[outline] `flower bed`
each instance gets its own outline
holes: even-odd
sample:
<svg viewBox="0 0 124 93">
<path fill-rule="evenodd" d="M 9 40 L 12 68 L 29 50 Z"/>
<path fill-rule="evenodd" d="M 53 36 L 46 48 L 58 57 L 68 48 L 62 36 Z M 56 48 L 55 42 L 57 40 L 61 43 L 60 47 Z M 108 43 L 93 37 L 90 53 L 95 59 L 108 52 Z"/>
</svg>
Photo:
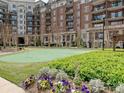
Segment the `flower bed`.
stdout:
<svg viewBox="0 0 124 93">
<path fill-rule="evenodd" d="M 32 87 L 36 89 L 34 90 L 38 90 L 36 91 L 38 92 L 34 91 L 31 93 L 112 93 L 111 91 L 107 92 L 107 89 L 102 81 L 98 79 L 90 80 L 90 82 L 86 82 L 82 81 L 79 80 L 79 78 L 73 79 L 73 80 L 69 78 L 69 76 L 63 71 L 55 69 L 51 69 L 48 67 L 44 67 L 46 68 L 42 68 L 37 76 L 34 78 L 37 78 L 32 80 L 35 80 L 33 83 L 31 83 L 25 88 L 25 86 L 22 86 L 27 90 L 27 91 L 31 89 Z M 119 92 L 122 91 L 123 91 L 124 86 L 122 85 L 116 88 L 117 93 L 122 93 L 124 92 Z M 31 81 L 29 80 L 30 78 L 33 79 L 31 77 L 27 80 Z M 76 75 L 75 77 L 77 77 Z M 80 81 L 80 83 L 78 82 Z M 35 85 L 34 83 L 35 81 Z M 23 85 L 25 85 L 24 83 Z M 32 86 L 33 85 L 35 86 Z"/>
</svg>

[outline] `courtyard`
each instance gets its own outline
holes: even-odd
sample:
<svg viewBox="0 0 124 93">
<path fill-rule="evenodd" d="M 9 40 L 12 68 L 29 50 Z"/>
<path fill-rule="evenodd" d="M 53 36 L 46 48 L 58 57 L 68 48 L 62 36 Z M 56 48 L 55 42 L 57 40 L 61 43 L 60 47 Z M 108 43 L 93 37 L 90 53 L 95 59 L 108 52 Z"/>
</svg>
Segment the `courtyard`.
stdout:
<svg viewBox="0 0 124 93">
<path fill-rule="evenodd" d="M 124 53 L 122 52 L 116 51 L 118 52 L 113 52 L 112 49 L 107 49 L 104 51 L 99 50 L 101 49 L 86 49 L 70 48 L 72 49 L 66 48 L 27 48 L 23 50 L 25 51 L 20 52 L 2 55 L 0 57 L 0 77 L 4 78 L 15 84 L 20 86 L 20 85 L 25 79 L 31 75 L 35 75 L 37 76 L 41 68 L 48 67 L 57 69 L 62 70 L 66 72 L 70 78 L 74 78 L 75 76 L 75 71 L 79 71 L 78 74 L 82 81 L 89 81 L 92 79 L 98 79 L 102 80 L 105 84 L 107 86 L 109 86 L 113 88 L 117 87 L 119 84 L 124 83 L 123 81 L 124 81 L 123 75 L 124 71 L 123 67 L 124 65 Z"/>
</svg>

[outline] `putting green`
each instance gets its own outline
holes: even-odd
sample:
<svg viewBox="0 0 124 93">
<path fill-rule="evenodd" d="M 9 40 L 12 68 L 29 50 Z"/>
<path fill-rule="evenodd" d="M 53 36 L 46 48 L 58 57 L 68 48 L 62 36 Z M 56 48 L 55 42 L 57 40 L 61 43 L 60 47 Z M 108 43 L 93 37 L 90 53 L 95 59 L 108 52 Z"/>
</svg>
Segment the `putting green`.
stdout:
<svg viewBox="0 0 124 93">
<path fill-rule="evenodd" d="M 27 50 L 23 52 L 9 55 L 0 56 L 0 62 L 14 62 L 19 63 L 23 63 L 27 62 L 25 63 L 32 62 L 46 62 L 60 58 L 65 58 L 63 57 L 71 56 L 84 53 L 91 51 L 87 49 L 29 49 L 31 50 Z"/>
</svg>

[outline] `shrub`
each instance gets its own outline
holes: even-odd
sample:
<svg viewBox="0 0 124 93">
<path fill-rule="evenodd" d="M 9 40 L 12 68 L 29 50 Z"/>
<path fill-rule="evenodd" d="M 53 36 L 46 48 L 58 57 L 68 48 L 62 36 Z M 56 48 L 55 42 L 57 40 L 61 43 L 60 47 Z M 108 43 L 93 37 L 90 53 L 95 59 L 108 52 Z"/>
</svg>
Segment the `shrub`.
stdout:
<svg viewBox="0 0 124 93">
<path fill-rule="evenodd" d="M 49 76 L 49 74 L 50 68 L 48 67 L 43 67 L 41 70 L 40 68 L 39 77 L 42 76 Z"/>
<path fill-rule="evenodd" d="M 116 88 L 116 93 L 124 93 L 124 84 L 122 84 L 117 87 Z"/>
<path fill-rule="evenodd" d="M 104 84 L 101 80 L 97 79 L 95 80 L 91 80 L 89 83 L 92 89 L 92 92 L 95 93 L 102 93 L 100 92 L 104 91 L 105 87 L 104 88 Z"/>
<path fill-rule="evenodd" d="M 68 80 L 68 75 L 63 71 L 59 71 L 57 75 L 56 76 L 56 80 L 59 81 L 64 80 Z"/>
<path fill-rule="evenodd" d="M 55 79 L 58 72 L 58 70 L 53 68 L 54 69 L 50 69 L 49 72 L 48 72 L 51 77 L 51 78 Z"/>
<path fill-rule="evenodd" d="M 78 76 L 76 76 L 73 81 L 74 81 L 75 85 L 81 85 L 82 81 L 80 77 Z"/>
</svg>

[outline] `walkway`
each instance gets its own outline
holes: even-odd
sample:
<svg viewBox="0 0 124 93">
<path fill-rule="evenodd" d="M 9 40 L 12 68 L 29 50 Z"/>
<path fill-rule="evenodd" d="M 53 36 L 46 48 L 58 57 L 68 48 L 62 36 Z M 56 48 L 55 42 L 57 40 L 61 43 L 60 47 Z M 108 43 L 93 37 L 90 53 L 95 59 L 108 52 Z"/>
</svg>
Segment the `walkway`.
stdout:
<svg viewBox="0 0 124 93">
<path fill-rule="evenodd" d="M 25 93 L 25 91 L 21 88 L 14 84 L 0 77 L 0 93 Z"/>
</svg>

